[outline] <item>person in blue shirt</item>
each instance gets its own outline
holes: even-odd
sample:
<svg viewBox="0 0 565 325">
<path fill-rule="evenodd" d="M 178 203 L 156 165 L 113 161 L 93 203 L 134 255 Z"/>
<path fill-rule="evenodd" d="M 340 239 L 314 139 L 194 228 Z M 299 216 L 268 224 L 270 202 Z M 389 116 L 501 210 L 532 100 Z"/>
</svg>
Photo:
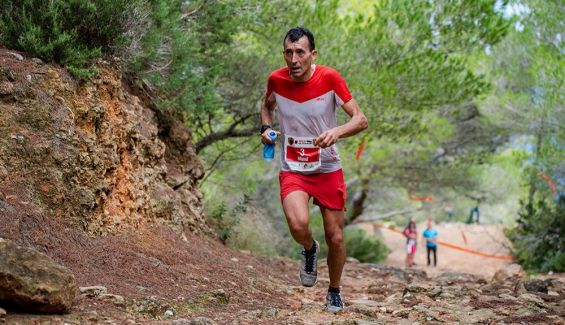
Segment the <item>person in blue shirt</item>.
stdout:
<svg viewBox="0 0 565 325">
<path fill-rule="evenodd" d="M 430 255 L 433 251 L 434 267 L 437 266 L 437 240 L 438 232 L 433 226 L 433 222 L 431 218 L 427 220 L 429 221 L 427 227 L 422 234 L 426 241 L 427 253 L 427 265 L 430 267 L 431 263 Z"/>
</svg>

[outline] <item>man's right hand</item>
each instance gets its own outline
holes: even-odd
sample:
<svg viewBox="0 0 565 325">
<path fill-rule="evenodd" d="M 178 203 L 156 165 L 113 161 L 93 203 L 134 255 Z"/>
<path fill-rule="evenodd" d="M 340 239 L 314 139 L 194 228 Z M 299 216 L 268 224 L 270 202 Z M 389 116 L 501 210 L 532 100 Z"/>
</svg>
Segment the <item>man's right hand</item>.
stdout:
<svg viewBox="0 0 565 325">
<path fill-rule="evenodd" d="M 263 132 L 261 142 L 264 144 L 268 143 L 269 144 L 275 144 L 275 142 L 271 140 L 270 136 L 269 138 L 269 133 L 270 131 L 274 131 L 273 129 L 268 129 Z M 281 133 L 279 131 L 275 131 L 278 137 L 279 137 Z"/>
</svg>

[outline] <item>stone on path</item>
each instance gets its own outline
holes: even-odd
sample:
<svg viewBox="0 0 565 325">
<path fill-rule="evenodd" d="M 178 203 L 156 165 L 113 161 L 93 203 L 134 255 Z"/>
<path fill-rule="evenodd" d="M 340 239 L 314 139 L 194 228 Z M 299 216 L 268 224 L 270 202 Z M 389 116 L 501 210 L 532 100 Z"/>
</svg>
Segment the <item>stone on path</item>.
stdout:
<svg viewBox="0 0 565 325">
<path fill-rule="evenodd" d="M 181 319 L 175 320 L 170 323 L 173 325 L 216 325 L 217 323 L 210 319 L 205 317 L 196 317 L 198 318 L 190 319 Z"/>
<path fill-rule="evenodd" d="M 63 313 L 69 310 L 75 297 L 76 285 L 74 276 L 70 270 L 58 264 L 46 255 L 33 249 L 19 246 L 10 241 L 0 239 L 0 304 L 34 313 Z"/>
<path fill-rule="evenodd" d="M 107 288 L 103 286 L 97 285 L 98 286 L 94 286 L 80 287 L 79 289 L 80 293 L 85 295 L 89 297 L 94 297 L 98 296 L 102 294 L 106 294 L 107 292 Z"/>
</svg>

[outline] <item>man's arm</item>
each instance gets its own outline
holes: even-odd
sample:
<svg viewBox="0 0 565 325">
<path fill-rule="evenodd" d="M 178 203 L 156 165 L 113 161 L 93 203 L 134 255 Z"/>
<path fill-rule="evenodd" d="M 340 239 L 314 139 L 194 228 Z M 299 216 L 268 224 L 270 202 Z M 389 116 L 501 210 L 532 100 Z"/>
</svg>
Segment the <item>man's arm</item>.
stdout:
<svg viewBox="0 0 565 325">
<path fill-rule="evenodd" d="M 338 139 L 348 137 L 357 134 L 368 127 L 368 121 L 355 100 L 354 98 L 342 105 L 343 110 L 352 118 L 347 123 L 331 129 L 324 132 L 317 137 L 314 143 L 317 146 L 324 148 L 328 147 L 336 143 Z"/>
<path fill-rule="evenodd" d="M 272 125 L 273 121 L 273 112 L 276 105 L 276 101 L 272 93 L 268 98 L 267 97 L 261 106 L 260 114 L 261 116 L 261 125 Z M 268 135 L 268 131 L 272 129 L 268 129 L 263 132 L 261 142 L 266 143 L 273 144 L 273 142 Z"/>
</svg>

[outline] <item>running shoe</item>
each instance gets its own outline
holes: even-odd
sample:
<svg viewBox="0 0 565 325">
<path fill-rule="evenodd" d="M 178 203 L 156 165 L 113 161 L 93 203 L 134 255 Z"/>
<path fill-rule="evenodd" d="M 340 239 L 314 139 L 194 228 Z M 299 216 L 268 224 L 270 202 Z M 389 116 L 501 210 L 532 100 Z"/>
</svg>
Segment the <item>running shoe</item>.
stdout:
<svg viewBox="0 0 565 325">
<path fill-rule="evenodd" d="M 343 309 L 344 308 L 344 304 L 342 300 L 341 295 L 340 293 L 330 292 L 327 293 L 326 302 L 326 310 L 333 313 L 337 313 Z"/>
<path fill-rule="evenodd" d="M 310 287 L 314 286 L 317 280 L 317 264 L 319 249 L 319 244 L 315 239 L 314 241 L 313 248 L 315 252 L 308 254 L 305 249 L 302 251 L 302 255 L 300 271 L 299 275 L 300 279 L 302 285 L 306 287 Z"/>
</svg>

